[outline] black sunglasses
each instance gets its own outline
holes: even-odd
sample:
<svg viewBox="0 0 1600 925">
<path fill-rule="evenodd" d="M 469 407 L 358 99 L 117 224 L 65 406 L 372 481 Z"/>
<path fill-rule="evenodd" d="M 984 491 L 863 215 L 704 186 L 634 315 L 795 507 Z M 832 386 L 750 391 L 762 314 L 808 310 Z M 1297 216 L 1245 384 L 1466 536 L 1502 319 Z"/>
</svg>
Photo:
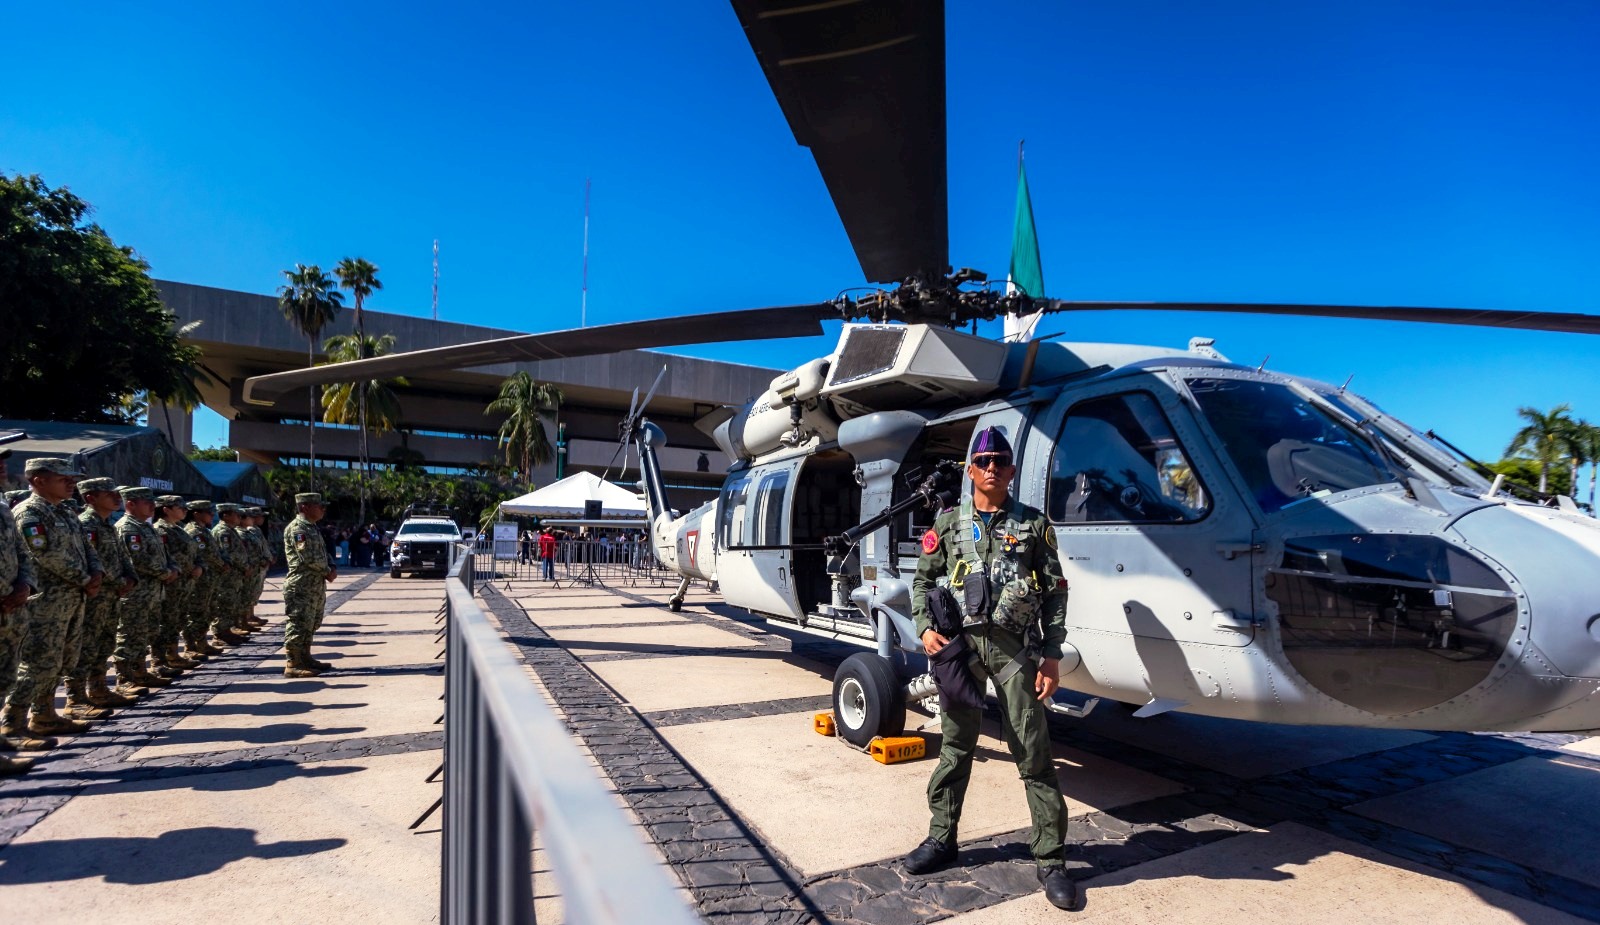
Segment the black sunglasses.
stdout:
<svg viewBox="0 0 1600 925">
<path fill-rule="evenodd" d="M 1012 456 L 1005 454 L 984 454 L 973 457 L 972 465 L 980 469 L 994 468 L 1009 468 L 1012 464 Z"/>
</svg>

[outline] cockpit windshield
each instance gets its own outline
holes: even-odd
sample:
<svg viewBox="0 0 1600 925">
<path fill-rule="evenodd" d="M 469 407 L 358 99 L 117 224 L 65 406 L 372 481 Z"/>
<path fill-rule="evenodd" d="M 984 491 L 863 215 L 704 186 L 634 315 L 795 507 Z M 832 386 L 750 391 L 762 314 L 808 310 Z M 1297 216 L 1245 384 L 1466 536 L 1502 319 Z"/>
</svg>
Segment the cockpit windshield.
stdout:
<svg viewBox="0 0 1600 925">
<path fill-rule="evenodd" d="M 1202 412 L 1264 512 L 1273 513 L 1306 498 L 1397 481 L 1398 476 L 1364 434 L 1284 384 L 1229 378 L 1194 378 L 1186 381 Z"/>
</svg>

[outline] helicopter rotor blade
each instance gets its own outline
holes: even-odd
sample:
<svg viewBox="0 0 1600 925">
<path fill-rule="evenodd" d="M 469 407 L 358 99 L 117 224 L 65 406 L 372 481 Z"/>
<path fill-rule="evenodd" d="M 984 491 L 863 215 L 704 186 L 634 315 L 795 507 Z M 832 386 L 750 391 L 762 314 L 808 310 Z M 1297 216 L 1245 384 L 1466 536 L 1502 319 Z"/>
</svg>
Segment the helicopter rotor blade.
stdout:
<svg viewBox="0 0 1600 925">
<path fill-rule="evenodd" d="M 638 406 L 636 414 L 630 410 L 630 427 L 636 426 L 638 418 L 642 416 L 646 408 L 656 393 L 667 371 L 667 365 L 663 364 L 647 394 L 642 404 Z"/>
<path fill-rule="evenodd" d="M 595 326 L 542 334 L 529 334 L 415 351 L 246 378 L 241 396 L 246 403 L 271 406 L 279 396 L 314 385 L 414 375 L 433 370 L 470 368 L 508 362 L 533 361 L 606 354 L 633 349 L 809 336 L 822 333 L 822 320 L 841 317 L 839 308 L 830 302 L 699 314 Z"/>
<path fill-rule="evenodd" d="M 1104 302 L 1042 299 L 1035 302 L 1045 312 L 1139 310 L 1283 315 L 1448 324 L 1586 334 L 1600 334 L 1600 316 L 1561 312 L 1536 312 L 1483 309 L 1382 306 L 1324 305 L 1279 303 Z"/>
<path fill-rule="evenodd" d="M 791 0 L 733 0 L 732 5 L 797 142 L 811 151 L 868 281 L 897 282 L 913 276 L 936 277 L 948 273 L 947 161 L 944 3 L 940 0 L 858 0 L 846 3 L 796 3 Z"/>
</svg>

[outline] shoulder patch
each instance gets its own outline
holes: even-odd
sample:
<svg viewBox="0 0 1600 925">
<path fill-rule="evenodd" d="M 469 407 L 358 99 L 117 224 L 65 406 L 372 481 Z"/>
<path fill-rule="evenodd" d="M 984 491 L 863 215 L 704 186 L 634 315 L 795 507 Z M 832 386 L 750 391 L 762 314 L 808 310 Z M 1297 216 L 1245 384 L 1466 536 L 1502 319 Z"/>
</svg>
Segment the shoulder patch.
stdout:
<svg viewBox="0 0 1600 925">
<path fill-rule="evenodd" d="M 139 551 L 141 548 L 141 538 L 136 534 L 131 534 L 128 538 L 129 547 L 134 551 Z"/>
<path fill-rule="evenodd" d="M 939 536 L 936 530 L 930 528 L 923 536 L 921 540 L 921 547 L 923 554 L 932 554 L 939 548 L 940 542 Z"/>
<path fill-rule="evenodd" d="M 973 542 L 981 542 L 982 538 L 982 532 L 980 524 L 975 520 L 971 525 L 971 531 Z"/>
</svg>

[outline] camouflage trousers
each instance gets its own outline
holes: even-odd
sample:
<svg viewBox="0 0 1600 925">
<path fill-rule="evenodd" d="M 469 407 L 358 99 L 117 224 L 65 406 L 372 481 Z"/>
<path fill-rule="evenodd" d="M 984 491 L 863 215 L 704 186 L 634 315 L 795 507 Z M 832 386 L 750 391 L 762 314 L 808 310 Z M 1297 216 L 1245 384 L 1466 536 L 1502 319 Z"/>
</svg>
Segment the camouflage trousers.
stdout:
<svg viewBox="0 0 1600 925">
<path fill-rule="evenodd" d="M 69 639 L 63 666 L 64 678 L 71 680 L 86 680 L 98 669 L 102 675 L 116 646 L 118 599 L 108 582 L 97 596 L 87 599 L 76 650 Z"/>
<path fill-rule="evenodd" d="M 285 580 L 283 591 L 286 622 L 285 633 L 285 647 L 309 646 L 315 633 L 322 623 L 326 596 L 326 586 L 321 576 L 292 576 Z"/>
<path fill-rule="evenodd" d="M 196 585 L 193 579 L 179 579 L 168 586 L 164 602 L 159 614 L 159 622 L 152 642 L 162 647 L 178 644 L 185 625 Z"/>
<path fill-rule="evenodd" d="M 216 581 L 211 576 L 207 575 L 196 581 L 186 602 L 187 610 L 184 616 L 184 632 L 199 638 L 203 637 L 210 625 L 214 611 L 213 602 L 216 585 Z"/>
<path fill-rule="evenodd" d="M 9 695 L 13 687 L 17 671 L 21 638 L 20 629 L 28 620 L 28 608 L 24 606 L 8 614 L 0 615 L 0 699 Z"/>
<path fill-rule="evenodd" d="M 210 597 L 212 625 L 213 630 L 230 630 L 236 626 L 238 609 L 235 602 L 239 594 L 240 577 L 238 571 L 228 570 L 217 576 L 212 588 L 212 593 Z"/>
<path fill-rule="evenodd" d="M 118 623 L 114 656 L 117 661 L 138 662 L 143 658 L 149 645 L 153 643 L 163 604 L 163 589 L 152 581 L 142 583 L 118 604 Z"/>
<path fill-rule="evenodd" d="M 80 588 L 68 588 L 51 588 L 32 597 L 27 608 L 28 618 L 20 623 L 21 642 L 15 683 L 7 699 L 7 706 L 30 705 L 37 699 L 52 695 L 62 676 L 64 648 L 68 629 L 74 620 L 81 621 L 86 597 Z"/>
</svg>

